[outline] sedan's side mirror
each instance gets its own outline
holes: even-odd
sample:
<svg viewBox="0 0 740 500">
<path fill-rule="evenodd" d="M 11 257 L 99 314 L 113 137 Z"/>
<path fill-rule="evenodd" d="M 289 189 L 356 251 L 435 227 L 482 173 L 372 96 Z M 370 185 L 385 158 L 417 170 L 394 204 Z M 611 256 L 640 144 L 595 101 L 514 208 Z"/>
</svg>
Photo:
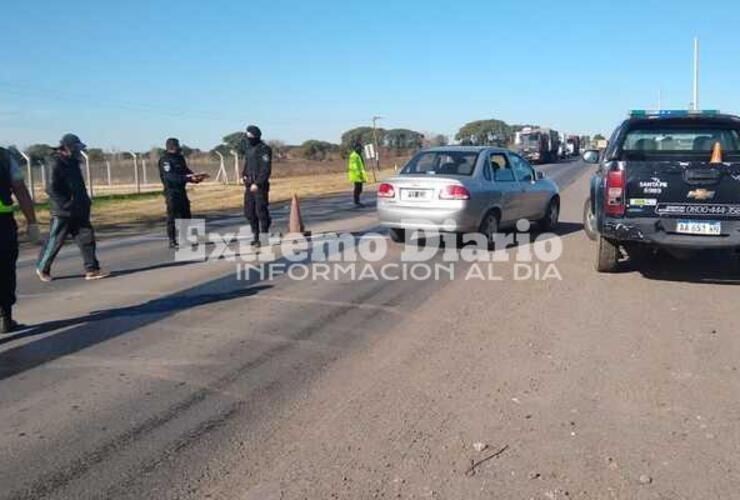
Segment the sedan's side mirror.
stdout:
<svg viewBox="0 0 740 500">
<path fill-rule="evenodd" d="M 542 180 L 545 178 L 545 174 L 544 173 L 540 171 L 536 171 L 536 172 L 535 176 L 537 181 Z"/>
<path fill-rule="evenodd" d="M 599 162 L 599 151 L 595 150 L 588 150 L 584 152 L 583 157 L 584 162 L 591 164 L 598 164 Z"/>
</svg>

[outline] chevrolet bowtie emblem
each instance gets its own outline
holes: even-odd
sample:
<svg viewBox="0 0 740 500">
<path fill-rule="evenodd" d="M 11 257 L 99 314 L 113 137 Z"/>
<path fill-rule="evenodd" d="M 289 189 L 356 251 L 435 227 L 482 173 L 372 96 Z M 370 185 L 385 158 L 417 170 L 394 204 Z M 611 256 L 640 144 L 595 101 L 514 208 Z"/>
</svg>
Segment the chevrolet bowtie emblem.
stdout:
<svg viewBox="0 0 740 500">
<path fill-rule="evenodd" d="M 704 189 L 697 189 L 688 192 L 687 198 L 692 199 L 699 201 L 703 201 L 713 199 L 715 195 L 715 191 L 711 191 Z"/>
</svg>

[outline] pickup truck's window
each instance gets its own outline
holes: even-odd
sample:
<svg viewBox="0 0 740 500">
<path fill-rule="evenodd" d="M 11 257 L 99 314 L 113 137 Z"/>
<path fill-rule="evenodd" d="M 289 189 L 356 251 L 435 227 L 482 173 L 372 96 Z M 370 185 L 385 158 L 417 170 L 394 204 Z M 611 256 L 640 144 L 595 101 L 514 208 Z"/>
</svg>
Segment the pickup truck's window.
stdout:
<svg viewBox="0 0 740 500">
<path fill-rule="evenodd" d="M 696 154 L 711 153 L 715 143 L 720 142 L 724 153 L 735 154 L 740 153 L 740 131 L 733 129 L 705 128 L 667 127 L 659 128 L 633 129 L 627 133 L 622 148 L 623 152 L 628 156 L 647 156 L 667 154 Z"/>
<path fill-rule="evenodd" d="M 417 174 L 470 176 L 474 171 L 478 156 L 477 152 L 459 151 L 440 152 L 430 151 L 428 152 L 423 152 L 411 159 L 401 172 L 401 174 L 410 175 Z"/>
</svg>

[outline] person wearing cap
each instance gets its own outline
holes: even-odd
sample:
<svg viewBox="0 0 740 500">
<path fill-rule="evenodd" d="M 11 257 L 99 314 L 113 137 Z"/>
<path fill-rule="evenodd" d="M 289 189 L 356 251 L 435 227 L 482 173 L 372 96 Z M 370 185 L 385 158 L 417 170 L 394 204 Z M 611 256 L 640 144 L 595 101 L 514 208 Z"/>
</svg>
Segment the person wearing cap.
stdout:
<svg viewBox="0 0 740 500">
<path fill-rule="evenodd" d="M 0 147 L 0 334 L 10 333 L 20 326 L 13 319 L 12 308 L 16 301 L 16 267 L 18 256 L 18 243 L 17 228 L 14 216 L 13 197 L 14 195 L 26 220 L 28 240 L 35 243 L 39 237 L 39 232 L 32 199 L 24 181 L 23 174 L 14 157 L 6 150 Z"/>
<path fill-rule="evenodd" d="M 41 250 L 36 267 L 36 272 L 41 281 L 48 282 L 52 280 L 51 267 L 67 236 L 74 237 L 79 248 L 84 262 L 85 280 L 97 280 L 109 275 L 101 271 L 96 255 L 96 243 L 93 228 L 90 221 L 91 203 L 80 166 L 80 156 L 87 146 L 74 134 L 66 134 L 61 140 L 56 152 L 56 157 L 47 187 L 51 217 L 49 235 Z"/>
<path fill-rule="evenodd" d="M 360 202 L 360 196 L 363 190 L 363 186 L 368 180 L 368 179 L 362 154 L 363 147 L 361 141 L 356 141 L 353 145 L 348 160 L 348 180 L 354 185 L 353 196 L 355 207 L 361 207 L 365 206 Z"/>
<path fill-rule="evenodd" d="M 195 174 L 189 168 L 182 152 L 179 140 L 175 138 L 170 138 L 166 140 L 165 151 L 160 158 L 158 164 L 160 177 L 163 184 L 167 211 L 166 230 L 170 248 L 177 249 L 178 245 L 175 225 L 176 219 L 191 219 L 190 202 L 187 195 L 186 184 L 191 183 L 199 183 L 206 178 L 207 174 Z"/>
<path fill-rule="evenodd" d="M 245 186 L 244 213 L 250 224 L 254 238 L 252 244 L 254 246 L 260 246 L 260 235 L 269 233 L 271 221 L 269 210 L 269 194 L 272 157 L 272 149 L 261 140 L 262 134 L 258 126 L 251 125 L 246 128 L 247 145 L 245 153 L 245 163 L 242 175 Z"/>
</svg>

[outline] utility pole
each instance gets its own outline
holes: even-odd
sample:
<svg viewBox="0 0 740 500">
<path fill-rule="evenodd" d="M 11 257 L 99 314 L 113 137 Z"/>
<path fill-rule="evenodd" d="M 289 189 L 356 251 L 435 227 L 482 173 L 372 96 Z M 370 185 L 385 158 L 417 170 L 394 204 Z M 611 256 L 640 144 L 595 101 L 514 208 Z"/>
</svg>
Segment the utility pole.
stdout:
<svg viewBox="0 0 740 500">
<path fill-rule="evenodd" d="M 377 132 L 377 121 L 384 118 L 381 116 L 372 116 L 373 128 L 373 132 L 375 155 L 375 169 L 373 172 L 373 176 L 374 182 L 377 182 L 376 172 L 379 172 L 380 168 L 380 164 L 379 157 L 380 153 Z"/>
<path fill-rule="evenodd" d="M 693 87 L 693 110 L 696 111 L 699 109 L 699 38 L 695 36 L 694 41 L 694 64 Z"/>
</svg>

